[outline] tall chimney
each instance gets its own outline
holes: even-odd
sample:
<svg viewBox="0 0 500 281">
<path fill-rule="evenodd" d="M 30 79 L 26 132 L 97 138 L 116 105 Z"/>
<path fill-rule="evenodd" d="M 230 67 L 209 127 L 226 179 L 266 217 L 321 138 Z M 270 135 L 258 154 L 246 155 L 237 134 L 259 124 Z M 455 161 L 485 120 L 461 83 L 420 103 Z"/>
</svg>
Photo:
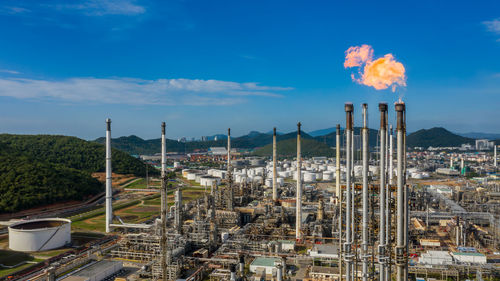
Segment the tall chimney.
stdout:
<svg viewBox="0 0 500 281">
<path fill-rule="evenodd" d="M 386 218 L 385 219 L 386 224 L 385 233 L 385 254 L 386 258 L 385 273 L 386 280 L 389 280 L 391 276 L 391 251 L 390 253 L 391 247 L 391 197 L 393 170 L 392 172 L 393 166 L 393 161 L 392 156 L 393 158 L 392 147 L 392 124 L 390 127 L 390 133 L 388 136 L 389 140 L 388 155 L 388 167 L 389 181 L 385 180 L 386 192 L 385 196 L 386 200 L 385 213 Z M 388 115 L 386 111 L 386 129 L 388 124 L 387 125 Z"/>
<path fill-rule="evenodd" d="M 389 145 L 389 184 L 392 185 L 393 185 L 393 128 L 391 124 L 390 126 Z"/>
<path fill-rule="evenodd" d="M 352 190 L 351 181 L 352 157 L 351 153 L 353 126 L 352 122 L 353 104 L 349 103 L 345 103 L 346 119 L 346 181 L 346 185 L 347 189 L 346 194 L 346 241 L 344 244 L 344 248 L 346 267 L 346 281 L 351 281 L 351 272 L 352 260 L 353 256 L 351 252 L 351 204 Z"/>
<path fill-rule="evenodd" d="M 396 252 L 396 261 L 395 261 L 397 268 L 397 281 L 402 281 L 406 280 L 405 272 L 407 267 L 405 232 L 404 234 L 405 227 L 404 225 L 406 220 L 405 215 L 405 207 L 406 203 L 405 196 L 405 183 L 404 162 L 405 154 L 404 141 L 405 119 L 405 104 L 401 102 L 395 103 L 395 108 L 397 115 L 397 244 L 395 248 Z"/>
<path fill-rule="evenodd" d="M 339 213 L 338 227 L 339 249 L 339 259 L 338 263 L 339 271 L 339 275 L 342 276 L 342 192 L 340 184 L 340 162 L 341 158 L 340 153 L 340 124 L 337 124 L 336 127 L 336 190 L 337 202 Z"/>
<path fill-rule="evenodd" d="M 166 135 L 165 137 L 166 126 L 165 122 L 162 122 L 161 126 L 161 130 L 162 134 L 161 139 L 162 144 L 161 151 L 161 175 L 164 176 L 166 172 Z"/>
<path fill-rule="evenodd" d="M 302 188 L 301 165 L 301 124 L 300 121 L 297 125 L 297 174 L 296 207 L 296 240 L 300 240 L 302 237 L 301 233 L 302 229 L 302 201 L 301 203 L 302 195 Z"/>
<path fill-rule="evenodd" d="M 494 147 L 494 166 L 496 169 L 497 165 L 497 146 L 495 142 Z"/>
<path fill-rule="evenodd" d="M 385 153 L 386 139 L 386 131 L 387 125 L 386 121 L 387 108 L 388 108 L 386 103 L 379 103 L 380 117 L 380 174 L 379 197 L 379 212 L 380 216 L 379 225 L 379 264 L 380 268 L 379 272 L 380 280 L 386 280 L 385 273 L 386 252 L 385 250 L 386 245 L 385 220 L 386 219 L 385 212 L 386 205 L 385 201 L 386 177 L 385 164 L 386 157 Z"/>
<path fill-rule="evenodd" d="M 161 225 L 160 229 L 161 233 L 160 247 L 161 251 L 160 262 L 161 272 L 163 280 L 167 280 L 166 276 L 167 274 L 167 260 L 166 256 L 167 252 L 167 226 L 166 228 L 167 206 L 166 202 L 167 200 L 167 178 L 165 174 L 161 178 Z"/>
<path fill-rule="evenodd" d="M 113 218 L 112 201 L 112 160 L 111 137 L 111 119 L 107 118 L 106 121 L 106 196 L 106 233 L 109 233 L 111 231 L 110 226 L 112 223 Z"/>
<path fill-rule="evenodd" d="M 278 200 L 277 181 L 277 154 L 276 135 L 276 127 L 274 127 L 273 130 L 273 180 L 272 184 L 273 192 L 272 197 L 273 195 L 273 201 L 277 202 L 276 201 Z"/>
<path fill-rule="evenodd" d="M 368 132 L 368 121 L 367 104 L 365 103 L 362 107 L 363 122 L 362 135 L 362 162 L 363 173 L 362 200 L 363 204 L 362 209 L 362 271 L 362 281 L 368 281 L 368 259 L 370 256 L 368 250 L 368 243 L 369 245 L 368 236 L 368 186 L 368 169 L 369 155 Z"/>
<path fill-rule="evenodd" d="M 162 225 L 166 225 L 166 213 L 168 208 L 167 195 L 167 186 L 166 181 L 165 179 L 165 184 L 163 187 L 163 182 L 164 182 L 163 178 L 166 177 L 166 136 L 165 138 L 166 132 L 166 126 L 165 122 L 162 122 L 161 127 L 161 140 L 162 144 L 161 151 L 161 168 L 162 188 L 161 192 L 163 192 L 166 194 L 161 194 L 161 207 L 162 221 Z M 165 212 L 165 216 L 163 218 L 163 212 Z"/>
<path fill-rule="evenodd" d="M 234 203 L 234 193 L 232 183 L 232 176 L 231 155 L 231 143 L 230 128 L 228 128 L 228 140 L 227 147 L 228 151 L 227 162 L 227 170 L 228 182 L 228 186 L 227 186 L 229 194 L 228 195 L 228 200 L 227 205 L 228 210 L 233 211 Z"/>
</svg>

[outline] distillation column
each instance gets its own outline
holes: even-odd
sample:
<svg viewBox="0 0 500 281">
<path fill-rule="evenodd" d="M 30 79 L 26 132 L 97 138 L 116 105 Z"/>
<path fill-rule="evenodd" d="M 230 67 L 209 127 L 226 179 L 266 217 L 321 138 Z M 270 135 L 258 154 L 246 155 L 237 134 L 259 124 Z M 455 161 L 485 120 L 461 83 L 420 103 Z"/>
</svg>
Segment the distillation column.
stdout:
<svg viewBox="0 0 500 281">
<path fill-rule="evenodd" d="M 352 260 L 353 256 L 351 252 L 351 202 L 352 193 L 351 178 L 351 162 L 352 128 L 352 120 L 353 106 L 350 102 L 345 104 L 346 118 L 346 183 L 346 189 L 347 187 L 346 196 L 346 241 L 344 244 L 344 249 L 346 268 L 346 281 L 351 281 L 352 265 Z"/>
<path fill-rule="evenodd" d="M 302 201 L 301 203 L 302 195 L 302 188 L 301 165 L 301 124 L 300 121 L 297 125 L 297 170 L 296 205 L 296 240 L 301 240 L 302 236 Z"/>
<path fill-rule="evenodd" d="M 363 173 L 362 177 L 363 182 L 362 191 L 362 244 L 362 280 L 367 281 L 369 276 L 368 275 L 368 260 L 370 257 L 368 250 L 368 207 L 368 168 L 369 156 L 368 133 L 368 121 L 367 104 L 365 103 L 362 108 L 363 121 L 362 136 L 362 157 Z"/>
<path fill-rule="evenodd" d="M 404 129 L 405 125 L 404 122 L 405 104 L 400 102 L 395 104 L 395 108 L 397 115 L 397 129 L 396 127 L 397 135 L 397 244 L 395 248 L 396 253 L 397 281 L 406 281 L 405 270 L 407 268 L 406 251 L 406 244 L 404 231 L 405 229 L 404 224 L 406 220 L 405 217 L 405 198 L 404 159 Z"/>
<path fill-rule="evenodd" d="M 105 192 L 106 192 L 105 196 L 106 206 L 106 233 L 109 233 L 111 231 L 110 226 L 112 223 L 113 218 L 112 201 L 112 169 L 111 134 L 111 119 L 107 118 L 106 121 L 106 188 Z"/>
</svg>

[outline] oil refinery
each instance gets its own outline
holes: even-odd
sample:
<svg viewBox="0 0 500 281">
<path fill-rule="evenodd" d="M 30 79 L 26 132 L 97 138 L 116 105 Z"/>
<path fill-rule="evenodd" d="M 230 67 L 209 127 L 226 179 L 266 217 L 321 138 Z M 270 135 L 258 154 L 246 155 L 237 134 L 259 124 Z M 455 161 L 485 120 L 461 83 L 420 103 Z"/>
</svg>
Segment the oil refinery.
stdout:
<svg viewBox="0 0 500 281">
<path fill-rule="evenodd" d="M 274 280 L 460 280 L 471 278 L 478 280 L 499 280 L 500 187 L 497 180 L 481 181 L 459 175 L 442 175 L 443 171 L 455 171 L 455 163 L 460 163 L 460 175 L 472 161 L 467 161 L 466 154 L 435 154 L 414 149 L 408 150 L 406 143 L 406 104 L 398 101 L 394 106 L 395 124 L 389 124 L 388 103 L 377 104 L 380 120 L 375 147 L 369 146 L 368 104 L 361 105 L 360 147 L 355 146 L 354 105 L 346 102 L 344 130 L 337 123 L 335 133 L 335 157 L 302 157 L 302 123 L 297 123 L 296 144 L 296 157 L 288 158 L 279 156 L 276 127 L 272 132 L 272 154 L 268 157 L 244 156 L 232 147 L 231 129 L 227 130 L 227 147 L 213 150 L 224 152 L 207 157 L 203 165 L 199 165 L 199 158 L 168 159 L 166 145 L 166 123 L 161 123 L 161 155 L 159 162 L 160 176 L 146 179 L 145 186 L 138 188 L 113 185 L 111 119 L 106 119 L 105 190 L 97 206 L 102 206 L 101 212 L 73 212 L 69 217 L 88 227 L 93 224 L 104 233 L 88 242 L 77 245 L 75 237 L 82 234 L 71 232 L 71 219 L 48 217 L 50 213 L 12 223 L 8 229 L 10 250 L 40 254 L 53 249 L 65 249 L 56 256 L 12 273 L 5 279 L 12 280 Z M 482 168 L 497 170 L 496 147 L 492 158 L 481 163 Z M 450 167 L 435 166 L 435 172 L 427 172 L 429 165 L 438 160 L 442 163 L 452 162 Z M 134 215 L 145 214 L 142 219 L 129 222 Z M 158 202 L 157 208 L 152 208 L 144 202 Z M 130 206 L 135 206 L 132 212 L 125 212 Z"/>
</svg>

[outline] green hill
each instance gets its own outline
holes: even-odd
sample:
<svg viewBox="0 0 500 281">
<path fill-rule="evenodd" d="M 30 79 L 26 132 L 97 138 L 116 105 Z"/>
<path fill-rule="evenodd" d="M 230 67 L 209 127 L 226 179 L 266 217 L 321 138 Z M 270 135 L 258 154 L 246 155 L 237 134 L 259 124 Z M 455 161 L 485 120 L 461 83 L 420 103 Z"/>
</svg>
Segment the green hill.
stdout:
<svg viewBox="0 0 500 281">
<path fill-rule="evenodd" d="M 105 146 L 79 139 L 75 137 L 42 135 L 15 135 L 1 134 L 0 139 L 0 190 L 2 195 L 0 199 L 0 213 L 13 212 L 33 207 L 69 200 L 83 200 L 104 190 L 103 185 L 90 175 L 94 172 L 103 172 L 105 168 Z M 113 149 L 113 172 L 126 174 L 145 175 L 145 166 L 142 161 L 131 156 L 124 152 Z M 155 173 L 153 168 L 149 173 Z"/>
<path fill-rule="evenodd" d="M 472 144 L 475 143 L 475 140 L 470 138 L 460 136 L 453 133 L 443 128 L 439 127 L 428 129 L 422 129 L 412 133 L 407 136 L 407 146 L 411 148 L 414 147 L 422 147 L 426 148 L 430 146 L 437 147 L 456 147 L 462 144 L 468 143 Z"/>
<path fill-rule="evenodd" d="M 66 167 L 89 172 L 101 172 L 105 171 L 105 146 L 97 143 L 83 140 L 75 137 L 52 135 L 20 135 L 0 134 L 0 143 L 5 143 L 15 150 L 24 152 L 34 159 L 43 161 L 54 164 L 60 164 Z M 113 165 L 113 172 L 123 174 L 132 174 L 140 176 L 144 176 L 146 172 L 145 164 L 140 160 L 133 157 L 126 153 L 116 149 L 112 149 Z"/>
<path fill-rule="evenodd" d="M 304 138 L 300 141 L 302 142 L 301 151 L 303 157 L 325 156 L 330 157 L 335 156 L 335 151 L 327 145 L 310 138 Z M 297 142 L 296 138 L 288 139 L 277 142 L 277 153 L 279 157 L 292 157 L 296 156 Z M 272 156 L 272 143 L 265 146 L 256 150 L 254 154 L 258 156 Z"/>
<path fill-rule="evenodd" d="M 32 207 L 49 204 L 66 200 L 82 200 L 103 190 L 102 183 L 91 177 L 89 173 L 66 167 L 60 164 L 55 164 L 33 158 L 27 153 L 14 149 L 5 143 L 0 143 L 0 180 L 0 213 L 12 212 Z"/>
</svg>

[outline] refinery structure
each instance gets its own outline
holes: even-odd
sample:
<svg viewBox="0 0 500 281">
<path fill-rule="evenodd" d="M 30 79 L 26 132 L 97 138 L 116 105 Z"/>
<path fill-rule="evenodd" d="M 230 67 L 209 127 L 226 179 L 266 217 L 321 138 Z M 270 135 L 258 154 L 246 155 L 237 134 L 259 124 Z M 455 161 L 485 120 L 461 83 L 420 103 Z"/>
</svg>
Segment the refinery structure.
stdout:
<svg viewBox="0 0 500 281">
<path fill-rule="evenodd" d="M 119 190 L 113 185 L 111 138 L 111 119 L 106 119 L 105 190 L 102 219 L 95 222 L 104 226 L 105 234 L 89 243 L 45 261 L 12 273 L 8 280 L 230 280 L 348 280 L 500 280 L 500 186 L 497 178 L 479 179 L 462 177 L 470 169 L 487 169 L 495 174 L 497 170 L 497 147 L 493 145 L 493 156 L 483 157 L 477 162 L 474 155 L 457 152 L 443 154 L 428 151 L 408 150 L 406 143 L 406 104 L 400 101 L 394 104 L 394 116 L 389 117 L 390 106 L 384 102 L 375 107 L 380 120 L 375 148 L 369 145 L 368 104 L 361 104 L 358 116 L 361 121 L 360 135 L 355 135 L 354 119 L 358 111 L 352 103 L 344 104 L 345 119 L 336 126 L 335 158 L 319 157 L 306 158 L 302 156 L 301 122 L 297 123 L 296 158 L 285 158 L 278 154 L 277 130 L 273 129 L 272 154 L 269 158 L 237 155 L 231 147 L 231 129 L 227 130 L 227 147 L 219 151 L 209 164 L 202 165 L 189 159 L 181 161 L 168 159 L 166 146 L 166 123 L 161 124 L 160 176 L 155 179 L 158 184 L 136 190 L 132 188 Z M 9 246 L 13 251 L 38 252 L 71 246 L 71 220 L 58 218 L 36 218 L 9 225 Z M 129 222 L 121 210 L 114 210 L 114 201 L 128 195 L 139 201 L 158 200 L 160 205 L 140 222 Z M 355 145 L 357 137 L 360 145 L 358 150 Z M 199 194 L 192 198 L 193 189 Z M 122 210 L 127 208 L 117 204 Z"/>
</svg>

